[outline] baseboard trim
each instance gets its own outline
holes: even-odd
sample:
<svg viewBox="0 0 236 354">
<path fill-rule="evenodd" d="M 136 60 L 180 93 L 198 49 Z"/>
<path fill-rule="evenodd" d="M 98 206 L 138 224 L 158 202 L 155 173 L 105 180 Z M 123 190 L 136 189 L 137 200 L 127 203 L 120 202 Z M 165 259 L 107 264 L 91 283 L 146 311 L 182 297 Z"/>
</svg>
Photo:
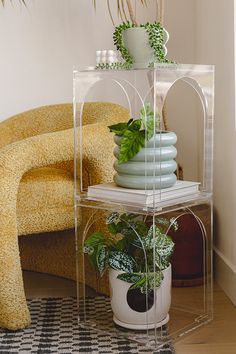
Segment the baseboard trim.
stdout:
<svg viewBox="0 0 236 354">
<path fill-rule="evenodd" d="M 223 290 L 233 303 L 236 307 L 236 269 L 232 263 L 215 247 L 214 248 L 214 258 L 215 278 L 218 284 L 220 285 Z"/>
</svg>

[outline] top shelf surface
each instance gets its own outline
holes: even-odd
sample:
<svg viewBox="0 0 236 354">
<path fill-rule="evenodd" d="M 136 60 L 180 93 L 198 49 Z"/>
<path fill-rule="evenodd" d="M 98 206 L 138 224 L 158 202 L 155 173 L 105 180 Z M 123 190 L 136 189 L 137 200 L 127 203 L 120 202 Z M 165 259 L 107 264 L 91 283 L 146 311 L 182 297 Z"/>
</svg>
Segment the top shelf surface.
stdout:
<svg viewBox="0 0 236 354">
<path fill-rule="evenodd" d="M 109 69 L 96 69 L 93 67 L 85 67 L 85 68 L 81 70 L 76 70 L 75 68 L 74 72 L 75 74 L 80 72 L 81 73 L 86 72 L 84 73 L 95 72 L 100 72 L 98 73 L 107 72 L 113 72 L 111 73 L 118 72 L 122 72 L 143 71 L 153 71 L 164 70 L 187 71 L 192 72 L 196 71 L 201 72 L 213 72 L 214 70 L 214 65 L 205 65 L 185 64 L 161 64 L 157 63 L 153 68 L 137 68 L 128 70 L 126 69 L 117 69 L 113 70 Z"/>
</svg>

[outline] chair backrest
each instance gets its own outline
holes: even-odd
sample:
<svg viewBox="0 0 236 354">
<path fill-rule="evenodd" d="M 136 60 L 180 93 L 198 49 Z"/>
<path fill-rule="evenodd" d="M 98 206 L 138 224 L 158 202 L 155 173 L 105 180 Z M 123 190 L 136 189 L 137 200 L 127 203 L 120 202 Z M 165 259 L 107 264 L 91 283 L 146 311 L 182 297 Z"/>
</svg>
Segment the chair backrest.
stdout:
<svg viewBox="0 0 236 354">
<path fill-rule="evenodd" d="M 73 128 L 73 109 L 72 104 L 59 104 L 55 105 L 50 105 L 37 108 L 18 114 L 0 123 L 0 148 L 11 143 L 25 139 L 32 136 Z M 123 120 L 124 121 L 128 120 L 128 111 L 124 108 L 116 104 L 103 102 L 85 103 L 83 113 L 83 124 L 90 124 L 103 121 L 106 124 L 112 124 Z"/>
</svg>

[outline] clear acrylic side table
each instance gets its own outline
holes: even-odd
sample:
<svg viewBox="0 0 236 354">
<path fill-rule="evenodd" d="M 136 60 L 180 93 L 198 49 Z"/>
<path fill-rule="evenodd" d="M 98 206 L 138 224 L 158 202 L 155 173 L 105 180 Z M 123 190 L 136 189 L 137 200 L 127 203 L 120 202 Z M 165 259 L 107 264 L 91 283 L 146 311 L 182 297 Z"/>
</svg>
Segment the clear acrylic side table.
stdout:
<svg viewBox="0 0 236 354">
<path fill-rule="evenodd" d="M 160 65 L 153 69 L 105 71 L 74 71 L 75 170 L 75 212 L 77 239 L 78 322 L 80 326 L 108 333 L 112 336 L 123 337 L 152 349 L 160 348 L 165 344 L 180 338 L 213 319 L 212 279 L 212 192 L 214 81 L 214 66 L 176 65 Z M 119 113 L 124 107 L 129 116 L 135 119 L 139 118 L 142 110 L 144 127 L 148 119 L 148 109 L 152 112 L 153 131 L 157 130 L 161 141 L 165 140 L 163 108 L 170 89 L 179 81 L 185 81 L 198 95 L 204 112 L 197 131 L 192 132 L 193 136 L 187 139 L 188 145 L 184 147 L 192 154 L 193 148 L 192 144 L 197 135 L 202 145 L 192 162 L 197 172 L 192 181 L 198 186 L 196 191 L 187 194 L 183 192 L 166 197 L 168 188 L 162 168 L 164 164 L 159 158 L 165 150 L 155 139 L 151 140 L 146 131 L 143 159 L 144 172 L 139 172 L 143 184 L 142 193 L 144 200 L 151 198 L 149 203 L 138 202 L 135 197 L 120 201 L 113 196 L 108 198 L 105 194 L 93 199 L 87 192 L 92 185 L 112 183 L 113 177 L 113 137 L 106 125 L 120 122 Z M 120 278 L 118 288 L 112 285 L 113 273 L 109 270 L 109 280 L 106 272 L 101 278 L 98 271 L 94 268 L 85 251 L 86 242 L 93 233 L 102 233 L 105 238 L 105 253 L 100 252 L 105 258 L 104 262 L 113 263 L 107 259 L 118 250 L 109 246 L 117 235 L 125 242 L 125 238 L 132 237 L 130 245 L 136 264 L 130 273 L 145 279 L 145 286 L 132 290 L 133 282 L 128 283 Z M 171 285 L 171 266 L 164 268 L 168 244 L 162 244 L 157 226 L 162 223 L 161 231 L 176 241 L 175 250 L 171 258 L 172 274 L 185 267 L 184 259 L 200 257 L 195 248 L 198 236 L 200 246 L 201 274 L 202 281 L 194 286 L 175 287 Z M 115 234 L 110 226 L 118 228 L 122 223 L 126 225 L 126 236 L 122 228 Z M 93 107 L 91 118 L 86 115 L 88 101 Z M 109 102 L 102 114 L 101 120 L 101 102 Z M 171 227 L 177 222 L 179 229 L 176 234 Z M 184 246 L 191 236 L 190 251 Z M 191 218 L 191 224 L 186 224 L 184 217 Z M 129 320 L 129 314 L 134 319 L 131 326 Z M 150 165 L 155 166 L 150 173 Z M 144 230 L 136 225 L 144 225 Z M 97 246 L 93 245 L 91 254 Z M 174 159 L 178 162 L 179 155 Z M 177 258 L 177 248 L 180 254 Z M 112 217 L 114 222 L 110 223 Z"/>
</svg>

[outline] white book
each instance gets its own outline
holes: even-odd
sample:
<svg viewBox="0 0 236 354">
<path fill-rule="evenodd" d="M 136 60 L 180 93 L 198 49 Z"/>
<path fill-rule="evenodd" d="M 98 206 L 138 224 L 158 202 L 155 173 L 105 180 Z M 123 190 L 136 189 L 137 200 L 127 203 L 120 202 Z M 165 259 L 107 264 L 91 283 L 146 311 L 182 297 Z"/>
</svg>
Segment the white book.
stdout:
<svg viewBox="0 0 236 354">
<path fill-rule="evenodd" d="M 173 187 L 167 188 L 160 190 L 144 190 L 124 188 L 117 186 L 114 182 L 109 183 L 94 185 L 88 187 L 88 191 L 87 195 L 88 199 L 97 200 L 107 200 L 116 202 L 131 203 L 141 205 L 151 205 L 151 204 L 192 195 L 196 195 L 199 191 L 199 182 L 185 181 L 180 181 L 178 180 Z"/>
</svg>

